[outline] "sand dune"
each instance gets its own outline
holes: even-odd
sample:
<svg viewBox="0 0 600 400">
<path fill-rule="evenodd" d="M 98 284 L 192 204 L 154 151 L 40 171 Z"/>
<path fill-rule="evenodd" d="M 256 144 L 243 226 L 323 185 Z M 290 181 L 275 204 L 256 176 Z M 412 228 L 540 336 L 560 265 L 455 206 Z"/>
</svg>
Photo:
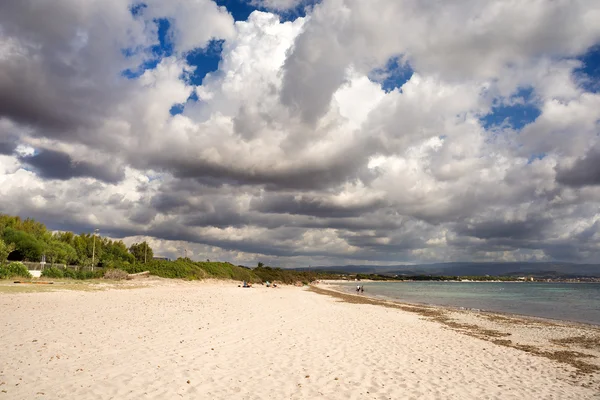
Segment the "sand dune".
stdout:
<svg viewBox="0 0 600 400">
<path fill-rule="evenodd" d="M 457 332 L 437 322 L 426 320 L 418 314 L 367 304 L 350 304 L 297 287 L 243 289 L 232 283 L 160 282 L 148 287 L 128 290 L 70 291 L 12 294 L 0 294 L 0 399 L 55 399 L 59 398 L 130 399 L 146 398 L 153 399 L 451 399 L 584 399 L 599 398 L 600 389 L 598 375 L 573 378 L 574 367 L 516 349 L 498 345 Z"/>
</svg>

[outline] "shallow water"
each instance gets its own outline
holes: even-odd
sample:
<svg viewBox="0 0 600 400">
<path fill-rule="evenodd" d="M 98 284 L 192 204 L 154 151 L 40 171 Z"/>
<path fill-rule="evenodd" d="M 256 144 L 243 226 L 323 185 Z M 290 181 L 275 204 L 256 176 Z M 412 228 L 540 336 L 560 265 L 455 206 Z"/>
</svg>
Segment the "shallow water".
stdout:
<svg viewBox="0 0 600 400">
<path fill-rule="evenodd" d="M 364 285 L 366 295 L 392 299 L 412 303 L 419 303 L 484 310 L 571 321 L 600 325 L 600 284 L 594 283 L 549 283 L 527 282 L 370 282 L 360 283 Z M 356 282 L 341 285 L 348 291 L 352 292 L 356 287 Z"/>
</svg>

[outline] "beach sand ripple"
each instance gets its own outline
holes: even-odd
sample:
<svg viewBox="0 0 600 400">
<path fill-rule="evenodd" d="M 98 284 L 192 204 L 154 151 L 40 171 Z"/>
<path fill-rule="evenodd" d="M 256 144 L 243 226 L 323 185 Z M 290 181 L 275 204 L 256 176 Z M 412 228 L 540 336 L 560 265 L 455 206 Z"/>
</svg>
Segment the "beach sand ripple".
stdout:
<svg viewBox="0 0 600 400">
<path fill-rule="evenodd" d="M 124 399 L 200 399 L 446 399 L 598 399 L 599 388 L 597 374 L 573 381 L 574 367 L 547 358 L 464 334 L 418 314 L 369 304 L 352 304 L 296 287 L 241 289 L 234 283 L 161 282 L 134 290 L 66 291 L 0 295 L 0 337 L 3 347 L 0 357 L 0 399 L 50 399 L 67 398 Z"/>
</svg>

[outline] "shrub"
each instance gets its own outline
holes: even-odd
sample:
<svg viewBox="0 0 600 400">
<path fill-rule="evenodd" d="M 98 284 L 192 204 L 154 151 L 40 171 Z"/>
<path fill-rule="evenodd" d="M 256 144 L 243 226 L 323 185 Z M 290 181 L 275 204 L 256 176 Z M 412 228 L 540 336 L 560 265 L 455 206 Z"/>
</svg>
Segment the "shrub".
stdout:
<svg viewBox="0 0 600 400">
<path fill-rule="evenodd" d="M 93 271 L 95 272 L 90 271 L 76 270 L 69 268 L 64 269 L 66 270 L 61 271 L 64 278 L 82 280 L 89 279 L 102 278 L 105 273 L 102 271 Z"/>
<path fill-rule="evenodd" d="M 75 279 L 77 279 L 77 271 L 73 269 L 69 268 L 66 268 L 63 272 L 63 274 L 64 278 Z"/>
<path fill-rule="evenodd" d="M 160 260 L 152 260 L 146 263 L 125 264 L 120 268 L 129 273 L 137 273 L 145 271 L 149 271 L 151 275 L 167 278 L 173 278 L 193 280 L 210 278 L 225 279 L 231 279 L 240 281 L 255 282 L 260 282 L 260 278 L 256 276 L 252 270 L 228 263 L 218 262 L 194 262 L 188 258 L 180 258 L 174 261 Z"/>
<path fill-rule="evenodd" d="M 33 277 L 29 272 L 27 268 L 23 263 L 19 262 L 13 262 L 5 266 L 0 267 L 0 279 L 11 279 L 16 277 L 31 278 Z"/>
<path fill-rule="evenodd" d="M 254 282 L 259 282 L 260 280 L 251 270 L 228 263 L 218 262 L 199 262 L 194 263 L 207 272 L 210 277 L 243 281 Z"/>
<path fill-rule="evenodd" d="M 44 269 L 41 274 L 42 277 L 53 278 L 62 278 L 64 277 L 64 273 L 61 269 L 54 267 L 50 267 Z"/>
<path fill-rule="evenodd" d="M 141 264 L 137 264 L 137 268 L 134 272 L 141 272 L 147 270 L 153 275 L 166 278 L 176 278 L 192 280 L 205 278 L 209 275 L 194 263 L 187 259 L 179 259 L 175 261 L 155 260 L 148 263 Z"/>
<path fill-rule="evenodd" d="M 257 275 L 262 281 L 270 281 L 272 282 L 277 281 L 286 284 L 294 284 L 297 282 L 311 282 L 316 279 L 316 275 L 310 272 L 286 269 L 266 267 L 258 267 L 253 270 L 253 273 Z"/>
<path fill-rule="evenodd" d="M 128 275 L 128 273 L 127 272 L 120 269 L 109 269 L 104 272 L 104 279 L 119 280 L 127 279 Z"/>
<path fill-rule="evenodd" d="M 80 270 L 75 272 L 77 273 L 75 274 L 76 278 L 75 279 L 83 280 L 88 279 L 95 279 L 102 278 L 104 274 L 104 272 L 100 270 L 101 271 L 86 271 Z"/>
</svg>

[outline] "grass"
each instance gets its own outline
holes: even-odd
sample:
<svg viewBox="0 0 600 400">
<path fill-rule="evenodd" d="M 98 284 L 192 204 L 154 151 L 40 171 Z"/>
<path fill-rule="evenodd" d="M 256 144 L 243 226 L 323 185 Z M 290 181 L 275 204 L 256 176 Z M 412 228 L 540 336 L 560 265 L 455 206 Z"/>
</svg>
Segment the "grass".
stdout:
<svg viewBox="0 0 600 400">
<path fill-rule="evenodd" d="M 18 284 L 14 283 L 15 281 L 28 282 L 38 282 L 28 279 L 20 279 L 0 280 L 0 294 L 5 293 L 24 293 L 47 292 L 52 292 L 68 290 L 81 291 L 100 291 L 109 288 L 122 288 L 127 289 L 141 287 L 136 285 L 122 285 L 122 281 L 117 281 L 101 279 L 81 280 L 76 280 L 64 278 L 50 279 L 42 279 L 39 282 L 46 281 L 54 284 L 29 284 L 31 283 Z"/>
</svg>

